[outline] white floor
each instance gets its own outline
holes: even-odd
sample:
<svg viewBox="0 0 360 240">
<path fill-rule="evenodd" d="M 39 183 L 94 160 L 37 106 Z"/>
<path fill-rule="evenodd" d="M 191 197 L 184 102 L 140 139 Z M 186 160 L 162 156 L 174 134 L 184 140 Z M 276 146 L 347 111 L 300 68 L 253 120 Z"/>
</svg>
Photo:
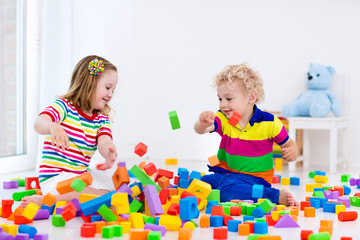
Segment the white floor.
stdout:
<svg viewBox="0 0 360 240">
<path fill-rule="evenodd" d="M 305 218 L 303 212 L 300 212 L 298 219 L 298 224 L 302 227 L 298 228 L 280 228 L 269 227 L 269 235 L 279 235 L 284 239 L 300 239 L 300 234 L 301 230 L 313 230 L 316 234 L 319 229 L 321 219 L 332 219 L 334 225 L 332 239 L 339 239 L 343 236 L 352 237 L 352 239 L 360 239 L 360 222 L 359 217 L 356 221 L 348 222 L 339 222 L 336 215 L 331 213 L 323 213 L 322 209 L 317 209 L 315 218 Z M 44 220 L 34 221 L 31 225 L 37 228 L 38 233 L 49 233 L 49 239 L 55 240 L 60 239 L 73 239 L 71 240 L 81 239 L 80 234 L 80 227 L 83 222 L 80 218 L 75 218 L 66 223 L 66 226 L 60 228 L 52 226 L 50 219 Z M 284 177 L 296 176 L 301 178 L 301 186 L 285 186 L 277 184 L 272 186 L 276 188 L 289 190 L 294 196 L 298 202 L 304 201 L 306 196 L 310 196 L 311 194 L 304 191 L 306 183 L 313 183 L 313 179 L 308 178 L 308 172 L 315 170 L 327 171 L 328 170 L 313 166 L 309 169 L 297 168 L 296 172 L 289 173 L 286 169 L 275 173 Z M 159 168 L 170 170 L 177 174 L 177 167 L 183 167 L 192 170 L 204 172 L 207 170 L 206 163 L 195 161 L 179 161 L 179 165 L 165 165 L 165 160 L 154 161 L 155 165 Z M 2 181 L 8 181 L 12 178 L 20 177 L 20 178 L 36 176 L 35 171 L 29 171 L 0 176 L 0 199 L 11 199 L 12 194 L 17 191 L 23 191 L 24 187 L 14 190 L 10 190 L 2 189 Z M 325 186 L 342 186 L 340 179 L 341 174 L 351 174 L 351 177 L 359 178 L 360 169 L 352 169 L 346 170 L 341 170 L 334 174 L 327 174 L 329 181 Z M 213 228 L 195 228 L 193 235 L 193 239 L 213 239 Z M 162 239 L 178 239 L 178 232 L 174 231 L 168 231 Z M 236 233 L 228 232 L 228 239 L 247 239 L 247 237 L 241 237 Z M 351 206 L 347 211 L 356 211 L 360 214 L 360 207 L 355 207 Z M 349 196 L 353 196 L 356 192 L 360 192 L 357 187 L 351 187 L 352 191 Z M 129 169 L 134 164 L 139 164 L 140 160 L 126 163 Z M 0 223 L 12 224 L 14 223 L 0 217 Z M 122 237 L 113 239 L 128 239 L 130 235 L 126 234 Z M 17 201 L 13 206 L 13 210 L 20 204 Z M 98 233 L 94 239 L 103 239 Z M 238 217 L 233 218 L 242 221 L 242 216 Z M 195 219 L 196 223 L 199 220 Z M 201 214 L 204 214 L 202 210 Z"/>
</svg>

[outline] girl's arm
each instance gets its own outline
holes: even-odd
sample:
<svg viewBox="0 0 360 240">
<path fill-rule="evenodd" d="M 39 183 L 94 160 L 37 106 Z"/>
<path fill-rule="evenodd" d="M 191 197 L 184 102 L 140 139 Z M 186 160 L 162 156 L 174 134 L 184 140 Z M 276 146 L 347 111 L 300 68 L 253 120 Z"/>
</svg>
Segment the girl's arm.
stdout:
<svg viewBox="0 0 360 240">
<path fill-rule="evenodd" d="M 282 150 L 282 158 L 287 161 L 292 162 L 296 160 L 297 158 L 298 153 L 298 149 L 296 144 L 290 137 L 287 142 L 280 146 Z"/>
<path fill-rule="evenodd" d="M 105 163 L 101 164 L 98 164 L 97 167 L 100 170 L 105 170 L 111 168 L 113 164 L 117 157 L 116 147 L 115 146 L 113 142 L 111 137 L 107 135 L 101 135 L 98 139 L 98 150 L 105 160 Z"/>
<path fill-rule="evenodd" d="M 201 113 L 197 122 L 195 123 L 194 128 L 195 132 L 199 133 L 197 134 L 202 134 L 214 131 L 215 128 L 214 121 L 216 114 L 210 111 L 206 111 L 202 113 Z"/>
</svg>

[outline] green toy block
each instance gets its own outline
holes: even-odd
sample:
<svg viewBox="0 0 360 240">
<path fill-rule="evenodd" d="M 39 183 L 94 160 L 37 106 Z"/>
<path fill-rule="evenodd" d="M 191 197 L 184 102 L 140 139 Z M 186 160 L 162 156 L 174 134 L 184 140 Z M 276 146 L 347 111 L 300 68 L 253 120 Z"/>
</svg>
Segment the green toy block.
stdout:
<svg viewBox="0 0 360 240">
<path fill-rule="evenodd" d="M 117 216 L 108 208 L 106 204 L 104 204 L 100 206 L 97 212 L 108 222 L 111 222 L 117 220 Z"/>
<path fill-rule="evenodd" d="M 64 219 L 62 216 L 63 215 L 58 214 L 57 215 L 53 215 L 52 218 L 52 225 L 56 227 L 61 227 L 65 226 L 66 221 Z"/>
<path fill-rule="evenodd" d="M 75 178 L 70 186 L 73 189 L 77 192 L 81 192 L 84 188 L 86 185 L 86 183 L 80 179 L 79 178 Z"/>
<path fill-rule="evenodd" d="M 138 166 L 137 165 L 133 165 L 133 166 L 130 170 L 131 173 L 145 186 L 149 184 L 151 185 L 155 185 L 158 192 L 162 191 L 161 190 L 161 188 Z"/>
<path fill-rule="evenodd" d="M 352 206 L 356 206 L 360 207 L 360 198 L 356 196 L 352 197 L 350 197 L 350 205 Z"/>
<path fill-rule="evenodd" d="M 289 210 L 282 210 L 279 214 L 279 215 L 283 215 L 288 214 L 286 215 L 291 215 L 291 211 Z"/>
<path fill-rule="evenodd" d="M 150 233 L 149 231 L 148 238 L 146 239 L 151 240 L 161 240 L 161 232 L 159 231 L 151 231 Z"/>
<path fill-rule="evenodd" d="M 255 222 L 266 222 L 266 219 L 264 218 L 257 218 L 256 217 Z"/>
<path fill-rule="evenodd" d="M 102 228 L 102 238 L 113 238 L 114 236 L 114 231 L 113 226 L 105 226 L 103 227 Z"/>
<path fill-rule="evenodd" d="M 323 191 L 314 191 L 312 196 L 321 198 L 325 198 Z"/>
<path fill-rule="evenodd" d="M 349 182 L 349 181 L 351 177 L 351 175 L 349 174 L 343 174 L 345 175 L 341 175 L 341 182 Z"/>
<path fill-rule="evenodd" d="M 123 226 L 119 225 L 113 225 L 112 227 L 113 229 L 114 237 L 119 237 L 123 236 Z"/>
<path fill-rule="evenodd" d="M 225 214 L 229 216 L 230 216 L 230 206 L 223 206 L 224 214 Z"/>
<path fill-rule="evenodd" d="M 16 179 L 11 179 L 11 181 L 18 181 L 18 185 L 19 187 L 22 186 L 24 187 L 25 185 L 25 179 L 21 179 L 15 178 Z"/>
<path fill-rule="evenodd" d="M 252 211 L 257 207 L 254 205 L 249 205 L 246 210 L 246 215 L 248 216 L 252 216 Z"/>
<path fill-rule="evenodd" d="M 173 130 L 179 129 L 180 127 L 180 123 L 178 118 L 177 113 L 176 111 L 170 111 L 169 114 L 169 116 L 171 124 Z"/>
<path fill-rule="evenodd" d="M 130 208 L 130 212 L 138 212 L 139 210 L 143 205 L 141 202 L 135 199 L 130 203 L 129 208 Z"/>
<path fill-rule="evenodd" d="M 196 226 L 194 227 L 198 227 L 198 224 L 193 220 L 189 220 Z"/>
<path fill-rule="evenodd" d="M 275 204 L 273 204 L 269 199 L 264 200 L 263 202 L 261 202 L 259 206 L 260 206 L 265 213 L 269 213 L 275 206 Z"/>
<path fill-rule="evenodd" d="M 308 236 L 308 240 L 330 240 L 331 238 L 331 237 L 330 233 L 325 231 L 326 232 L 315 233 L 311 234 Z"/>
<path fill-rule="evenodd" d="M 314 170 L 313 172 L 312 170 L 310 173 L 309 171 L 309 175 L 308 173 L 309 178 L 314 178 L 315 174 Z"/>
<path fill-rule="evenodd" d="M 155 219 L 154 218 L 149 216 L 144 215 L 142 216 L 143 218 L 144 223 L 148 223 L 155 224 Z"/>
<path fill-rule="evenodd" d="M 328 186 L 327 186 L 323 186 L 323 191 L 327 191 L 328 190 L 333 188 Z"/>
<path fill-rule="evenodd" d="M 248 235 L 247 240 L 259 240 L 257 239 L 261 236 L 269 236 L 269 234 L 250 234 L 252 235 Z"/>
<path fill-rule="evenodd" d="M 207 198 L 207 201 L 217 201 L 219 204 L 220 200 L 220 190 L 216 189 L 215 189 L 211 190 L 211 191 Z"/>
<path fill-rule="evenodd" d="M 14 201 L 18 201 L 22 200 L 23 197 L 27 196 L 31 196 L 36 194 L 36 190 L 34 189 L 29 189 L 31 190 L 20 191 L 22 192 L 17 192 L 13 193 L 12 197 Z"/>
</svg>

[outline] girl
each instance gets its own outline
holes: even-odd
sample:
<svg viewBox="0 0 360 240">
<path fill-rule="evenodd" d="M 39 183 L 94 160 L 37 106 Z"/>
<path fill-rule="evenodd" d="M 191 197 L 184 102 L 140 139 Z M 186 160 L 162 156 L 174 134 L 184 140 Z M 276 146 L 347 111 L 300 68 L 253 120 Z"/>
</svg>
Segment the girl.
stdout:
<svg viewBox="0 0 360 240">
<path fill-rule="evenodd" d="M 111 168 L 117 156 L 116 148 L 112 140 L 112 134 L 108 115 L 111 109 L 108 104 L 112 97 L 118 81 L 117 68 L 109 61 L 99 56 L 91 55 L 83 58 L 74 68 L 68 93 L 59 98 L 42 112 L 39 115 L 35 122 L 34 127 L 36 132 L 42 135 L 46 135 L 42 155 L 42 160 L 39 167 L 39 181 L 41 189 L 43 195 L 50 193 L 57 196 L 57 201 L 69 201 L 75 198 L 79 198 L 80 193 L 74 191 L 66 194 L 60 195 L 56 190 L 57 183 L 70 178 L 77 176 L 86 172 L 93 154 L 98 150 L 101 155 L 105 159 L 104 163 L 98 166 L 99 171 Z M 84 188 L 82 193 L 98 195 L 102 195 L 114 189 L 110 189 L 100 182 L 93 180 L 92 184 Z M 40 206 L 44 196 L 35 195 L 23 198 L 20 206 L 25 207 L 29 202 L 33 202 Z"/>
</svg>

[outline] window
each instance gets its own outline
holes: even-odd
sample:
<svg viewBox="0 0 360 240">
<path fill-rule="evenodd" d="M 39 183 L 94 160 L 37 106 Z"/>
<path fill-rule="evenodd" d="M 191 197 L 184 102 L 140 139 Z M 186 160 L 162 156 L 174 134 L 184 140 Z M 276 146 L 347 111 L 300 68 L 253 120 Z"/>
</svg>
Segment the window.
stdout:
<svg viewBox="0 0 360 240">
<path fill-rule="evenodd" d="M 17 0 L 0 0 L 0 117 L 0 158 L 3 157 L 25 154 L 25 131 L 24 133 L 26 119 L 24 103 L 25 96 L 24 91 L 25 82 L 24 73 L 24 44 L 25 30 L 24 26 L 25 12 L 25 1 Z"/>
</svg>

